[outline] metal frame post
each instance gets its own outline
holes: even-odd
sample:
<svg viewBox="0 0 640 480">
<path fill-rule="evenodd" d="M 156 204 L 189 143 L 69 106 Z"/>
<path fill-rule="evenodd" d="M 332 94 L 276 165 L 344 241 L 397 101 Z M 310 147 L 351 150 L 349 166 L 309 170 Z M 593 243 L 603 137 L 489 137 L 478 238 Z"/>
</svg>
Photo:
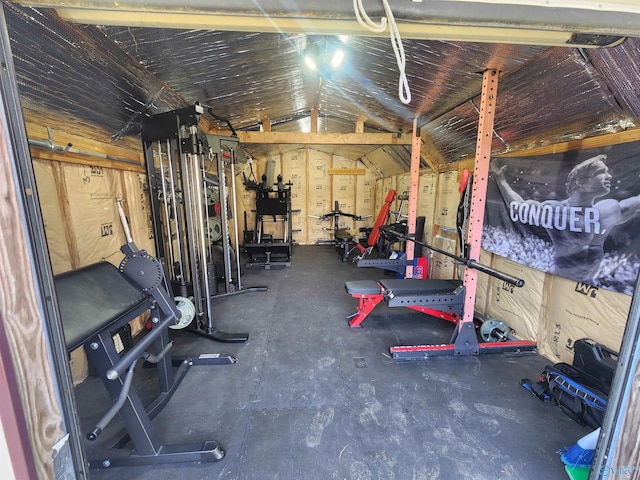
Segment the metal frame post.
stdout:
<svg viewBox="0 0 640 480">
<path fill-rule="evenodd" d="M 467 236 L 469 260 L 479 261 L 485 208 L 491 150 L 499 74 L 497 70 L 490 69 L 483 72 L 483 77 L 479 115 L 478 130 L 471 197 L 471 207 L 469 216 Z M 475 301 L 477 286 L 477 270 L 467 267 L 464 272 L 463 283 L 466 289 L 463 318 L 456 328 L 454 342 L 456 354 L 470 354 L 478 353 L 478 344 L 473 321 L 475 310 Z M 463 250 L 466 246 L 460 245 Z"/>
<path fill-rule="evenodd" d="M 410 238 L 415 238 L 417 210 L 417 201 L 419 181 L 420 154 L 421 146 L 420 128 L 418 125 L 418 117 L 413 120 L 413 131 L 411 157 L 411 162 L 410 185 L 407 224 L 407 233 Z M 413 278 L 413 273 L 414 269 L 413 264 L 415 245 L 413 242 L 407 242 L 405 251 L 407 260 L 412 262 L 406 266 L 405 278 Z"/>
</svg>

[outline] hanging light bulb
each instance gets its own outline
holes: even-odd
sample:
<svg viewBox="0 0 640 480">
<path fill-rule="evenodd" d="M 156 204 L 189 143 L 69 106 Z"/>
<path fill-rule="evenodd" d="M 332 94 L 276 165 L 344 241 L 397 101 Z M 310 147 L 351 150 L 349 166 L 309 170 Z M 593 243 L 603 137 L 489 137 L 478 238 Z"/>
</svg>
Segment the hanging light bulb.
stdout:
<svg viewBox="0 0 640 480">
<path fill-rule="evenodd" d="M 333 70 L 335 70 L 339 68 L 343 61 L 345 57 L 345 53 L 342 49 L 338 48 L 339 49 L 336 49 L 331 59 L 330 65 Z"/>
<path fill-rule="evenodd" d="M 317 66 L 315 60 L 308 54 L 304 56 L 304 61 L 307 66 L 310 70 L 315 71 L 317 70 Z"/>
</svg>

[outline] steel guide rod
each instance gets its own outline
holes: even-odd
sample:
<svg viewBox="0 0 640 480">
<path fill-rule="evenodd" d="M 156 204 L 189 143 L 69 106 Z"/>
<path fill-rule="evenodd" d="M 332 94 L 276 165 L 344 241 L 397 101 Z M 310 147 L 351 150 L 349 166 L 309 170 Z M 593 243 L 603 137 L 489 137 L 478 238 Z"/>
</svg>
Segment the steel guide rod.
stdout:
<svg viewBox="0 0 640 480">
<path fill-rule="evenodd" d="M 158 155 L 161 184 L 161 191 L 164 199 L 167 199 L 167 184 L 165 176 L 165 168 L 163 159 L 162 144 L 161 140 L 157 140 L 157 151 Z M 170 216 L 168 203 L 166 200 L 162 202 L 162 207 L 165 219 L 164 222 L 167 227 L 167 235 L 170 240 L 172 238 L 170 228 Z M 173 264 L 174 253 L 173 250 L 173 242 L 169 241 L 167 244 L 169 252 L 169 257 L 171 260 L 171 264 Z M 170 163 L 169 151 L 167 151 L 167 159 Z M 132 242 L 128 238 L 127 242 Z"/>
<path fill-rule="evenodd" d="M 186 280 L 185 268 L 186 262 L 186 258 L 183 246 L 184 239 L 182 232 L 180 219 L 181 211 L 178 210 L 178 201 L 176 189 L 177 173 L 174 168 L 174 162 L 172 159 L 172 149 L 170 140 L 166 138 L 166 142 L 168 170 L 170 181 L 170 198 L 174 221 L 175 221 L 176 251 L 175 257 L 170 257 L 172 261 L 172 270 L 176 262 L 180 271 L 177 273 L 178 279 L 183 284 Z M 168 224 L 168 234 L 169 243 L 173 242 L 173 231 L 170 218 Z M 166 192 L 164 192 L 164 201 L 167 202 Z"/>
<path fill-rule="evenodd" d="M 167 243 L 170 243 L 170 271 L 168 287 L 179 289 L 182 296 L 192 297 L 196 312 L 196 321 L 187 330 L 215 341 L 237 343 L 248 341 L 248 333 L 229 333 L 218 330 L 215 325 L 212 301 L 215 296 L 210 280 L 218 281 L 212 274 L 212 253 L 206 241 L 209 212 L 204 206 L 205 182 L 204 154 L 209 150 L 210 144 L 201 136 L 197 126 L 202 109 L 197 105 L 152 116 L 143 122 L 141 135 L 143 142 L 146 169 L 151 193 L 151 207 L 156 253 L 161 262 L 166 261 Z M 228 232 L 226 222 L 222 222 L 224 246 L 226 291 L 227 295 L 234 291 L 230 276 Z M 222 174 L 220 187 L 222 201 L 226 201 L 224 178 Z M 255 287 L 246 291 L 266 291 L 266 287 Z M 157 155 L 152 151 L 155 143 L 158 149 Z M 225 203 L 221 211 L 227 212 Z"/>
<path fill-rule="evenodd" d="M 236 290 L 232 280 L 232 273 L 231 256 L 230 251 L 231 247 L 229 237 L 229 228 L 227 220 L 227 212 L 229 211 L 227 183 L 225 168 L 224 151 L 221 141 L 219 141 L 216 149 L 220 196 L 220 203 L 221 217 L 225 220 L 221 222 L 222 224 L 222 233 L 224 274 L 225 292 L 230 293 Z"/>
<path fill-rule="evenodd" d="M 237 213 L 237 203 L 235 199 L 236 192 L 235 173 L 235 156 L 233 150 L 230 153 L 232 157 L 230 164 L 231 188 L 232 194 L 234 195 L 234 199 L 232 203 L 232 213 L 234 225 L 234 234 L 235 256 L 236 264 L 235 264 L 237 276 L 237 289 L 242 290 L 239 243 Z"/>
</svg>

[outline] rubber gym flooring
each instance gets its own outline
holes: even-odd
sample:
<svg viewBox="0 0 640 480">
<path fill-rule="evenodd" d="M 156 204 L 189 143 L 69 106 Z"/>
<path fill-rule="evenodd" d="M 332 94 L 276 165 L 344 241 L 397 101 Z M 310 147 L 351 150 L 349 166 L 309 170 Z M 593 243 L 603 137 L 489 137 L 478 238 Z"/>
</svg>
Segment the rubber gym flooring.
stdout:
<svg viewBox="0 0 640 480">
<path fill-rule="evenodd" d="M 537 378 L 549 361 L 534 353 L 432 358 L 421 363 L 394 363 L 387 349 L 394 345 L 449 343 L 453 324 L 403 308 L 389 308 L 382 302 L 357 330 L 348 328 L 346 317 L 355 312 L 357 301 L 345 292 L 344 281 L 385 278 L 384 271 L 341 262 L 340 254 L 331 246 L 295 246 L 290 267 L 278 270 L 246 269 L 242 278 L 243 288 L 266 285 L 268 292 L 250 292 L 215 300 L 216 328 L 230 332 L 250 332 L 249 342 L 241 344 L 218 343 L 185 331 L 171 330 L 175 354 L 218 353 L 237 357 L 235 365 L 192 367 L 172 399 L 153 422 L 164 444 L 196 443 L 217 439 L 227 454 L 219 463 L 182 463 L 90 470 L 91 479 L 143 479 L 314 480 L 543 479 L 548 480 L 568 478 L 556 451 L 589 433 L 588 428 L 578 425 L 553 404 L 540 401 L 519 385 L 520 378 Z M 90 430 L 111 403 L 99 379 L 91 376 L 75 389 L 83 434 Z M 85 442 L 88 458 L 102 457 L 123 425 L 117 416 L 95 442 Z M 153 369 L 137 368 L 134 382 L 143 400 L 153 398 L 156 381 Z"/>
</svg>

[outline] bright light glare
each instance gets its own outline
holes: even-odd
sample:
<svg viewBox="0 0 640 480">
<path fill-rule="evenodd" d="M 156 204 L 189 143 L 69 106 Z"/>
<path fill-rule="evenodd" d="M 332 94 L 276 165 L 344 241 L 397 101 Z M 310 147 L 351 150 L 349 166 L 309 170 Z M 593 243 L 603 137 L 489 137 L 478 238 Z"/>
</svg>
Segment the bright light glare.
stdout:
<svg viewBox="0 0 640 480">
<path fill-rule="evenodd" d="M 305 63 L 310 70 L 315 71 L 317 70 L 317 66 L 315 62 L 309 55 L 305 55 L 304 60 Z"/>
<path fill-rule="evenodd" d="M 330 64 L 332 69 L 336 69 L 339 68 L 342 63 L 344 59 L 345 55 L 344 51 L 341 49 L 337 49 L 334 53 Z"/>
</svg>

